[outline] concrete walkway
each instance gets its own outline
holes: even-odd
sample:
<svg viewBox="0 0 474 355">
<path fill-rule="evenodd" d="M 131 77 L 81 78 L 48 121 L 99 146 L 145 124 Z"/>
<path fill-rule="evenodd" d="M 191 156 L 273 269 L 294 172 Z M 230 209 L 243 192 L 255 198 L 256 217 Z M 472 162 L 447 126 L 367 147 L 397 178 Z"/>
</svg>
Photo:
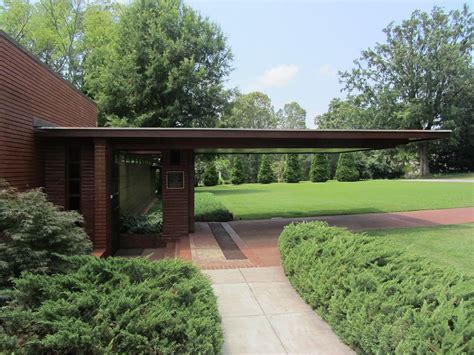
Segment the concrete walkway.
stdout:
<svg viewBox="0 0 474 355">
<path fill-rule="evenodd" d="M 340 341 L 328 325 L 303 301 L 292 287 L 283 272 L 282 267 L 263 267 L 255 268 L 220 270 L 207 270 L 203 271 L 212 279 L 214 291 L 218 299 L 219 310 L 222 318 L 225 339 L 223 353 L 231 354 L 353 354 L 352 350 Z"/>
</svg>

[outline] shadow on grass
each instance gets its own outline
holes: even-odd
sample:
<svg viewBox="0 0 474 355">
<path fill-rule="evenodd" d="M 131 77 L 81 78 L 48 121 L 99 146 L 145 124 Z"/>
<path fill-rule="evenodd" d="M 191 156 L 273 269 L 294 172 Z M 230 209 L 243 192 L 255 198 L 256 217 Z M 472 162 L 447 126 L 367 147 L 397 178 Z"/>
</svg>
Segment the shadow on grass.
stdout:
<svg viewBox="0 0 474 355">
<path fill-rule="evenodd" d="M 225 195 L 242 195 L 260 193 L 264 192 L 265 191 L 254 189 L 229 189 L 221 190 L 202 188 L 202 187 L 194 193 L 207 192 L 208 192 L 213 194 L 217 196 L 220 195 L 224 196 Z"/>
<path fill-rule="evenodd" d="M 319 217 L 320 216 L 347 215 L 361 214 L 378 213 L 382 213 L 386 212 L 375 208 L 358 208 L 356 209 L 338 209 L 336 210 L 332 209 L 304 211 L 293 210 L 265 212 L 257 213 L 247 213 L 236 215 L 236 217 L 243 220 L 266 219 L 278 217 L 287 218 Z"/>
<path fill-rule="evenodd" d="M 252 213 L 236 214 L 234 218 L 244 220 L 249 220 L 268 219 L 277 217 L 286 218 L 295 218 L 325 217 L 345 215 L 373 214 L 380 213 L 388 214 L 401 212 L 418 211 L 429 210 L 432 208 L 397 211 L 386 211 L 375 208 L 353 208 L 349 209 L 325 209 L 306 211 L 299 211 L 295 210 Z M 413 217 L 399 215 L 395 218 L 401 222 L 405 222 L 408 226 L 412 224 L 416 226 L 423 222 L 425 226 L 433 225 L 434 226 L 439 224 L 434 222 L 430 222 L 426 220 Z"/>
</svg>

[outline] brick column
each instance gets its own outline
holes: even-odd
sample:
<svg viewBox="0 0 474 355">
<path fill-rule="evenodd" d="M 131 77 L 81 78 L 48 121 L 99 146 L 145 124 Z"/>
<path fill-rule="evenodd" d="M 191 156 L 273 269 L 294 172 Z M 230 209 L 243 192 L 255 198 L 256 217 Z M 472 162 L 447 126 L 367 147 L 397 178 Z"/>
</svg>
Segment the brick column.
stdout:
<svg viewBox="0 0 474 355">
<path fill-rule="evenodd" d="M 106 139 L 96 139 L 94 142 L 94 166 L 95 174 L 94 178 L 95 194 L 94 208 L 95 212 L 94 235 L 94 249 L 102 249 L 107 256 L 112 252 L 111 213 L 111 204 L 110 200 L 111 188 L 110 152 L 107 143 Z"/>
<path fill-rule="evenodd" d="M 164 238 L 171 239 L 176 239 L 180 237 L 188 235 L 190 227 L 190 189 L 189 185 L 192 178 L 190 175 L 190 170 L 192 151 L 188 150 L 180 150 L 179 164 L 171 162 L 170 155 L 170 151 L 164 150 L 162 153 L 162 187 L 163 209 L 163 229 L 162 234 Z M 182 171 L 184 174 L 184 189 L 167 189 L 167 172 L 171 171 Z"/>
</svg>

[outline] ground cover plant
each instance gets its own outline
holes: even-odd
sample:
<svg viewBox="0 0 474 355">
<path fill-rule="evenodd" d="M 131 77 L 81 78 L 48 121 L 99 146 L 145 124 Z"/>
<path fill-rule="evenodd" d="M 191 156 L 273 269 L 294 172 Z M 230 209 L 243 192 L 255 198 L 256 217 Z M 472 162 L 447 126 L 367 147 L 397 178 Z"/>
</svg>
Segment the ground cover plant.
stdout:
<svg viewBox="0 0 474 355">
<path fill-rule="evenodd" d="M 474 223 L 467 224 L 451 225 L 427 227 L 373 230 L 365 232 L 367 235 L 379 238 L 383 238 L 384 242 L 391 243 L 394 247 L 406 250 L 408 253 L 425 257 L 443 266 L 452 266 L 463 272 L 474 275 Z"/>
<path fill-rule="evenodd" d="M 346 230 L 329 226 L 321 221 L 287 226 L 280 237 L 279 244 L 284 269 L 294 287 L 300 294 L 331 326 L 344 342 L 357 352 L 366 354 L 385 353 L 472 353 L 474 349 L 474 294 L 474 278 L 456 269 L 435 264 L 423 258 L 411 255 L 401 248 L 397 248 L 380 238 L 354 234 Z"/>
<path fill-rule="evenodd" d="M 87 235 L 80 226 L 83 221 L 82 215 L 74 211 L 65 211 L 48 201 L 46 195 L 39 189 L 22 192 L 17 191 L 4 182 L 0 181 L 0 286 L 7 286 L 11 277 L 19 276 L 22 271 L 27 271 L 41 273 L 50 273 L 60 271 L 64 266 L 63 256 L 85 254 L 91 252 L 92 246 Z"/>
<path fill-rule="evenodd" d="M 120 220 L 120 225 L 121 233 L 128 234 L 157 234 L 161 233 L 162 229 L 163 222 L 162 209 L 162 204 L 160 200 L 144 215 L 121 215 Z"/>
<path fill-rule="evenodd" d="M 211 354 L 220 352 L 223 340 L 216 300 L 208 279 L 191 264 L 177 260 L 166 260 L 151 262 L 145 259 L 133 259 L 115 258 L 101 259 L 89 256 L 72 258 L 69 272 L 49 276 L 27 273 L 14 281 L 15 287 L 11 294 L 12 300 L 0 309 L 0 352 L 24 354 L 49 353 L 71 353 L 102 354 L 106 353 L 189 354 Z"/>
<path fill-rule="evenodd" d="M 233 219 L 233 214 L 227 209 L 225 205 L 221 202 L 211 193 L 200 192 L 195 194 L 195 220 L 203 222 L 216 222 L 229 221 Z"/>
<path fill-rule="evenodd" d="M 213 187 L 198 187 L 197 192 L 210 192 L 230 210 L 236 218 L 247 219 L 256 219 L 276 217 L 297 217 L 327 215 L 406 211 L 462 207 L 474 207 L 474 185 L 466 183 L 421 182 L 398 180 L 373 180 L 356 182 L 357 183 L 329 181 L 323 184 L 304 182 L 296 184 L 263 184 L 221 185 Z"/>
</svg>

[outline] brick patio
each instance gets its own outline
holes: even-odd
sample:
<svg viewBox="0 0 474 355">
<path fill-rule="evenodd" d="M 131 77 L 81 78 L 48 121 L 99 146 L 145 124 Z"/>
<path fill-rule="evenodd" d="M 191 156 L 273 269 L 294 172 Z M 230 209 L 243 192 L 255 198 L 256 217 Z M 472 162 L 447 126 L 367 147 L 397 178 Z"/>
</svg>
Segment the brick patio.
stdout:
<svg viewBox="0 0 474 355">
<path fill-rule="evenodd" d="M 186 260 L 191 260 L 202 269 L 227 269 L 281 266 L 280 257 L 278 249 L 278 237 L 285 225 L 295 222 L 325 220 L 331 225 L 348 228 L 354 231 L 388 228 L 404 228 L 469 223 L 474 222 L 474 208 L 456 208 L 449 209 L 406 212 L 332 216 L 300 218 L 282 218 L 274 219 L 215 223 L 213 228 L 207 223 L 196 223 L 195 232 L 186 237 L 182 237 L 178 240 L 168 243 L 166 248 L 144 249 L 121 249 L 115 255 L 128 257 L 139 256 L 147 256 L 153 260 L 177 257 Z M 218 233 L 217 239 L 214 233 Z M 219 228 L 215 228 L 217 224 Z"/>
</svg>

